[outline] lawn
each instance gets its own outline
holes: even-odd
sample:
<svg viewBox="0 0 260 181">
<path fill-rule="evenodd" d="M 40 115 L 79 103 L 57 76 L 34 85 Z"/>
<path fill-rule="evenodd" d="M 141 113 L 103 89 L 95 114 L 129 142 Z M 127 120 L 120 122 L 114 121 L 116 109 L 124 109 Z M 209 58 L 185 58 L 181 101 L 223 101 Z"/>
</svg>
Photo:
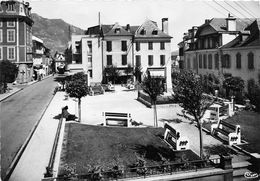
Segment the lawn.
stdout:
<svg viewBox="0 0 260 181">
<path fill-rule="evenodd" d="M 242 139 L 250 143 L 247 145 L 241 145 L 240 147 L 250 152 L 256 152 L 260 153 L 260 114 L 255 112 L 247 111 L 240 111 L 242 112 L 238 112 L 237 114 L 230 118 L 227 118 L 225 121 L 234 125 L 238 124 L 241 128 L 241 135 Z M 209 130 L 210 130 L 210 125 L 212 124 L 205 124 L 204 127 Z"/>
<path fill-rule="evenodd" d="M 169 163 L 175 162 L 180 162 L 193 160 L 199 160 L 198 156 L 190 150 L 173 152 L 163 140 L 164 128 L 116 128 L 97 126 L 86 125 L 74 123 L 70 124 L 66 124 L 60 165 L 59 168 L 59 175 L 63 175 L 65 170 L 69 167 L 74 169 L 77 174 L 85 174 L 95 167 L 101 167 L 104 172 L 116 166 L 122 169 L 133 167 L 139 158 L 144 159 L 146 163 L 146 166 L 151 166 L 165 163 L 165 159 Z"/>
</svg>

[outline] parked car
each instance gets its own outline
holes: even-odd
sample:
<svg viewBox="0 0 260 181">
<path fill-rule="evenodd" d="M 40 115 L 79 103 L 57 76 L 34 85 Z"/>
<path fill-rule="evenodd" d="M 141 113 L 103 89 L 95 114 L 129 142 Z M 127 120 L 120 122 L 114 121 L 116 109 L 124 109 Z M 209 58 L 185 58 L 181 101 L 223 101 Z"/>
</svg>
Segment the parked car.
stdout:
<svg viewBox="0 0 260 181">
<path fill-rule="evenodd" d="M 97 94 L 104 94 L 104 92 L 105 92 L 103 87 L 102 87 L 100 83 L 91 83 L 91 85 L 89 87 L 89 95 L 93 96 Z"/>
<path fill-rule="evenodd" d="M 115 89 L 114 85 L 110 82 L 107 83 L 109 84 L 102 84 L 103 87 L 105 91 L 115 91 Z"/>
</svg>

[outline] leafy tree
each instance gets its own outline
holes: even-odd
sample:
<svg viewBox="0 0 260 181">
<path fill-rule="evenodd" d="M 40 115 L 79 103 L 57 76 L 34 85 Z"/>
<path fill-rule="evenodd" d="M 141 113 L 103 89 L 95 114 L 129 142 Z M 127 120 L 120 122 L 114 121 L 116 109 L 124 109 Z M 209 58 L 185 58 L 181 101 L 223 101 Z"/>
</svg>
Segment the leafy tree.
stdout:
<svg viewBox="0 0 260 181">
<path fill-rule="evenodd" d="M 205 76 L 201 77 L 201 83 L 203 86 L 203 88 L 204 92 L 209 93 L 215 94 L 214 93 L 216 89 L 219 89 L 220 84 L 220 80 L 213 74 L 209 74 L 207 75 L 203 75 Z"/>
<path fill-rule="evenodd" d="M 141 66 L 135 66 L 133 73 L 136 78 L 137 81 L 141 82 L 142 68 Z"/>
<path fill-rule="evenodd" d="M 133 71 L 131 64 L 127 64 L 129 65 L 127 67 L 124 71 L 126 75 L 127 80 L 128 79 L 128 75 L 132 73 Z"/>
<path fill-rule="evenodd" d="M 7 87 L 7 83 L 10 83 L 14 81 L 17 75 L 18 71 L 18 67 L 14 64 L 7 60 L 2 60 L 4 61 L 0 61 L 0 88 L 4 87 L 3 88 L 3 92 L 6 92 Z"/>
<path fill-rule="evenodd" d="M 226 90 L 226 96 L 229 97 L 230 95 L 230 91 L 237 92 L 242 92 L 242 91 L 244 88 L 244 83 L 243 79 L 239 77 L 227 76 L 226 76 L 224 81 L 223 82 L 223 86 Z"/>
<path fill-rule="evenodd" d="M 114 85 L 117 78 L 120 74 L 120 73 L 116 66 L 114 65 L 110 66 L 108 66 L 105 68 L 105 72 L 104 72 L 106 76 L 111 77 L 113 81 L 113 83 Z"/>
<path fill-rule="evenodd" d="M 188 120 L 192 120 L 192 124 L 195 121 L 199 130 L 200 144 L 200 157 L 203 158 L 203 148 L 202 127 L 202 122 L 201 120 L 207 109 L 213 104 L 213 100 L 210 98 L 205 97 L 203 94 L 203 87 L 201 83 L 200 77 L 191 71 L 184 71 L 179 74 L 179 75 L 175 81 L 177 83 L 174 89 L 174 96 L 179 103 L 182 108 L 184 108 L 183 115 L 184 117 L 190 119 Z M 190 115 L 194 118 L 192 119 L 187 115 Z"/>
<path fill-rule="evenodd" d="M 88 93 L 87 76 L 83 72 L 79 72 L 79 73 L 72 75 L 70 79 L 66 82 L 66 86 L 65 90 L 69 95 L 70 97 L 74 97 L 78 99 L 78 107 L 79 123 L 81 120 L 81 98 L 86 96 Z"/>
<path fill-rule="evenodd" d="M 146 76 L 144 78 L 141 85 L 145 93 L 147 93 L 151 99 L 151 102 L 154 107 L 154 126 L 157 127 L 158 127 L 157 117 L 157 113 L 156 104 L 157 98 L 163 91 L 163 86 L 162 79 L 160 78 L 152 78 L 149 71 L 148 71 Z"/>
</svg>

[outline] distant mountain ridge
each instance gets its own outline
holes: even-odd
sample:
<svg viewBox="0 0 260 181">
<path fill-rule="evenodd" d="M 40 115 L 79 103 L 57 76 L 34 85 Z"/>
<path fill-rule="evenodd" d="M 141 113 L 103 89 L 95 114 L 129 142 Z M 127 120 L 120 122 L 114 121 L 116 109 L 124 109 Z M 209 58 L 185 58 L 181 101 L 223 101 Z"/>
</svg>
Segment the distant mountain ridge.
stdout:
<svg viewBox="0 0 260 181">
<path fill-rule="evenodd" d="M 69 40 L 69 25 L 70 27 L 71 25 L 70 30 L 73 34 L 84 34 L 84 30 L 65 22 L 64 20 L 60 19 L 50 19 L 42 17 L 35 13 L 33 13 L 32 16 L 34 23 L 32 29 L 33 36 L 35 36 L 43 40 L 44 44 L 47 48 L 51 49 L 52 54 L 57 51 L 59 52 L 63 52 L 67 48 L 67 44 Z"/>
</svg>

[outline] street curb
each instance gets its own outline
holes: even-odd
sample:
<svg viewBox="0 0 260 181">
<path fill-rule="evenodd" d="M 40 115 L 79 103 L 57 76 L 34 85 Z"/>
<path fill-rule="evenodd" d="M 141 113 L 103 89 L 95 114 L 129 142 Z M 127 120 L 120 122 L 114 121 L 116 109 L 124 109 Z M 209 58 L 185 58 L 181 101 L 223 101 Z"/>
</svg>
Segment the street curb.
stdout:
<svg viewBox="0 0 260 181">
<path fill-rule="evenodd" d="M 0 98 L 0 102 L 1 102 L 10 97 L 13 95 L 14 95 L 27 87 L 36 83 L 40 81 L 36 81 L 32 83 L 23 88 L 21 88 L 14 92 L 1 99 Z M 46 76 L 43 80 L 51 77 L 51 75 L 47 75 L 49 76 Z"/>
<path fill-rule="evenodd" d="M 0 98 L 0 102 L 4 101 L 6 99 L 19 92 L 25 88 L 21 88 L 12 93 L 1 99 Z"/>
<path fill-rule="evenodd" d="M 13 160 L 11 164 L 8 168 L 6 172 L 6 175 L 4 179 L 2 180 L 7 181 L 8 181 L 18 162 L 26 148 L 32 137 L 39 124 L 42 119 L 42 118 L 46 111 L 53 99 L 55 95 L 54 94 L 44 110 L 40 118 L 35 124 L 33 127 L 33 128 L 30 132 L 25 141 L 20 148 Z"/>
</svg>

